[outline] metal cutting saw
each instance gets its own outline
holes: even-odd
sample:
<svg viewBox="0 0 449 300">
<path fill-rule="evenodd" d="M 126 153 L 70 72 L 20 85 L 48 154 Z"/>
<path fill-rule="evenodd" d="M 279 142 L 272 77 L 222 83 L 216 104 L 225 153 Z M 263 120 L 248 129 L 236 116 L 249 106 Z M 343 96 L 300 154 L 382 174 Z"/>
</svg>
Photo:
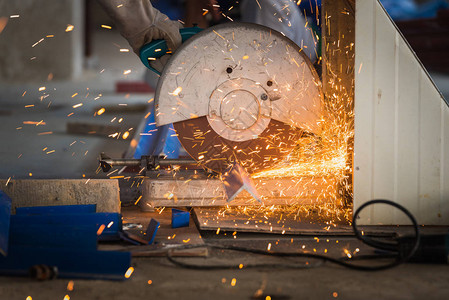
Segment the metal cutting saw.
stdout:
<svg viewBox="0 0 449 300">
<path fill-rule="evenodd" d="M 251 173 L 267 169 L 278 163 L 292 152 L 301 136 L 305 134 L 320 134 L 322 119 L 322 90 L 320 80 L 312 64 L 301 48 L 281 33 L 264 26 L 254 24 L 233 22 L 214 26 L 204 30 L 193 28 L 181 29 L 183 43 L 170 58 L 161 72 L 155 95 L 155 120 L 157 126 L 173 124 L 180 142 L 187 152 L 199 165 L 222 174 L 232 163 L 238 163 Z M 159 40 L 143 47 L 141 51 L 141 58 L 144 64 L 152 70 L 151 62 L 168 53 L 165 41 Z"/>
</svg>

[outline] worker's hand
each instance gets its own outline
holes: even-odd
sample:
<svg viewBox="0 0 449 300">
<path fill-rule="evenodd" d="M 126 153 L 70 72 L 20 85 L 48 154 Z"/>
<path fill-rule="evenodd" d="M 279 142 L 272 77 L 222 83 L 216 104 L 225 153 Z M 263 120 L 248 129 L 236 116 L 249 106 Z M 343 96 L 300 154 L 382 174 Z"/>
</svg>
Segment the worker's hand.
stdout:
<svg viewBox="0 0 449 300">
<path fill-rule="evenodd" d="M 152 16 L 152 24 L 146 28 L 139 32 L 133 35 L 125 36 L 136 54 L 139 54 L 140 48 L 146 44 L 150 43 L 152 40 L 165 39 L 169 50 L 174 51 L 177 49 L 182 42 L 182 39 L 179 30 L 182 26 L 179 22 L 170 20 L 165 14 L 163 14 L 154 8 L 152 8 L 154 11 L 154 16 Z"/>
<path fill-rule="evenodd" d="M 149 61 L 150 66 L 156 70 L 160 73 L 161 73 L 171 56 L 170 54 L 167 54 L 155 60 Z"/>
<path fill-rule="evenodd" d="M 141 47 L 153 40 L 160 39 L 166 39 L 168 48 L 173 51 L 181 44 L 182 40 L 179 30 L 182 26 L 179 22 L 170 20 L 166 15 L 160 12 L 152 6 L 149 0 L 98 0 L 113 20 L 120 32 L 128 41 L 134 52 L 138 55 Z"/>
</svg>

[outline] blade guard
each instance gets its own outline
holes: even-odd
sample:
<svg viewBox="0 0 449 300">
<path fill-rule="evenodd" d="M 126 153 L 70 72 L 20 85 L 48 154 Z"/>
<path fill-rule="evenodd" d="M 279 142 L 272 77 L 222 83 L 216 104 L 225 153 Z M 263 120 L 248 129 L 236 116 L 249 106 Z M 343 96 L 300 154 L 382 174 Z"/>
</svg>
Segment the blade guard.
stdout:
<svg viewBox="0 0 449 300">
<path fill-rule="evenodd" d="M 322 98 L 321 82 L 312 64 L 300 47 L 280 33 L 261 25 L 233 22 L 214 26 L 204 30 L 196 35 L 181 46 L 166 64 L 161 76 L 163 80 L 159 80 L 155 95 L 156 113 L 156 124 L 160 126 L 166 124 L 174 123 L 205 116 L 211 118 L 216 112 L 211 105 L 211 96 L 222 90 L 221 85 L 228 81 L 236 81 L 244 79 L 248 82 L 254 82 L 267 92 L 253 95 L 257 97 L 269 98 L 270 114 L 269 118 L 318 135 L 321 131 L 322 109 Z M 250 92 L 251 86 L 243 90 Z"/>
</svg>

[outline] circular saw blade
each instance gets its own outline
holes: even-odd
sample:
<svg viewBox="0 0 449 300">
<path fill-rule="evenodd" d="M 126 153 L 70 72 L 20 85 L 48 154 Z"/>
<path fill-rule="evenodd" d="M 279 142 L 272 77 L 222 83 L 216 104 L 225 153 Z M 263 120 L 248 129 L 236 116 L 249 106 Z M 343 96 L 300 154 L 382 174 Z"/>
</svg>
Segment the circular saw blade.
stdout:
<svg viewBox="0 0 449 300">
<path fill-rule="evenodd" d="M 215 132 L 210 125 L 206 117 L 197 118 L 179 122 L 173 124 L 181 143 L 191 157 L 207 168 L 219 173 L 224 172 L 233 162 L 237 162 L 242 166 L 250 173 L 260 171 L 271 167 L 280 161 L 284 156 L 289 154 L 295 146 L 303 131 L 275 120 L 271 120 L 269 125 L 258 138 L 240 142 L 232 141 L 224 138 Z"/>
<path fill-rule="evenodd" d="M 260 25 L 243 23 L 229 23 L 212 27 L 195 35 L 180 47 L 166 65 L 159 81 L 155 97 L 157 126 L 173 123 L 181 143 L 190 155 L 208 168 L 218 172 L 224 171 L 230 162 L 237 161 L 251 173 L 271 167 L 292 150 L 303 131 L 319 134 L 321 126 L 321 105 L 322 96 L 320 80 L 311 63 L 298 46 L 280 33 Z"/>
</svg>

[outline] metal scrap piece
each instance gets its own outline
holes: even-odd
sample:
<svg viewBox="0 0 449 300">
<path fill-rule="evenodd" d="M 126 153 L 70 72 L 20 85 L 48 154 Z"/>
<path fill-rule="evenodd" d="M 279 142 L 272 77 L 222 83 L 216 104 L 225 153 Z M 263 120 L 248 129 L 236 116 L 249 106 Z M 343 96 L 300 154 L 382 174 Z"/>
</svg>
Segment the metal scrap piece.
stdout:
<svg viewBox="0 0 449 300">
<path fill-rule="evenodd" d="M 222 181 L 224 185 L 227 198 L 227 202 L 232 201 L 238 194 L 244 190 L 248 191 L 256 200 L 262 203 L 261 199 L 258 193 L 253 181 L 250 176 L 242 166 L 238 163 L 234 163 L 229 170 L 224 173 L 222 177 Z"/>
</svg>

